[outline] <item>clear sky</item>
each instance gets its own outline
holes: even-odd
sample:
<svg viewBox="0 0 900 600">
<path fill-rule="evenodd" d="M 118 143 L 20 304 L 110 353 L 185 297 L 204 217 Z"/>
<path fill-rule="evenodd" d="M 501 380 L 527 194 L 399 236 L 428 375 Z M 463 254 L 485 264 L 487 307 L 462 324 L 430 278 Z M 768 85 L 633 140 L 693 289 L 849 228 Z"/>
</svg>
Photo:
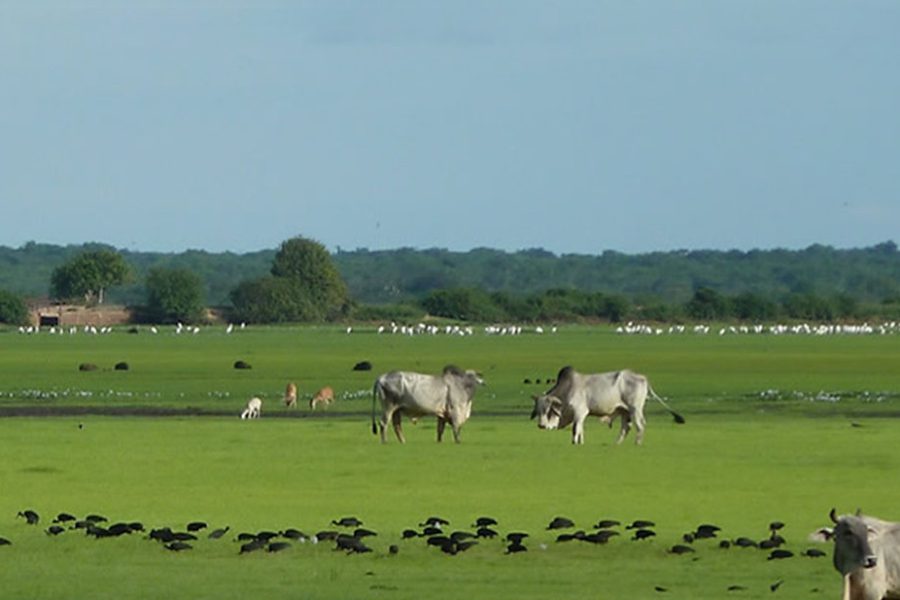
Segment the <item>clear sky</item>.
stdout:
<svg viewBox="0 0 900 600">
<path fill-rule="evenodd" d="M 0 245 L 17 247 L 28 241 L 61 244 L 95 241 L 141 251 L 248 251 L 274 247 L 295 234 L 315 238 L 330 248 L 544 248 L 558 253 L 641 252 L 680 249 L 802 248 L 814 243 L 857 248 L 900 237 L 900 2 L 893 0 L 536 0 L 102 1 L 0 0 Z"/>
</svg>

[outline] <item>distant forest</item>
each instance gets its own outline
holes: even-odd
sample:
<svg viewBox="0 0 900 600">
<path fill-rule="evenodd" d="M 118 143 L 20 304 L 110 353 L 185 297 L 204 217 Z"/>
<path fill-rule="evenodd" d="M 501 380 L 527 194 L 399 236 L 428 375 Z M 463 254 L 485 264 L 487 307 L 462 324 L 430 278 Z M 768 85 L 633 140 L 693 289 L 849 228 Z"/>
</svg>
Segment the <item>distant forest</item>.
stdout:
<svg viewBox="0 0 900 600">
<path fill-rule="evenodd" d="M 900 253 L 895 242 L 888 241 L 863 249 L 839 249 L 817 244 L 802 250 L 781 249 L 741 251 L 684 250 L 630 255 L 609 250 L 600 255 L 555 254 L 538 248 L 511 252 L 480 248 L 458 253 L 444 249 L 341 250 L 331 255 L 355 302 L 369 305 L 419 303 L 438 290 L 469 289 L 513 299 L 557 289 L 624 297 L 632 304 L 652 303 L 681 304 L 689 302 L 703 288 L 727 296 L 750 294 L 778 302 L 791 295 L 843 297 L 864 305 L 900 303 Z M 195 250 L 178 253 L 137 252 L 117 249 L 134 271 L 133 283 L 110 289 L 107 302 L 138 306 L 145 301 L 144 277 L 152 267 L 185 268 L 197 273 L 204 283 L 208 306 L 230 306 L 229 293 L 241 282 L 268 274 L 276 249 L 247 253 L 213 253 Z M 60 246 L 30 242 L 19 248 L 0 247 L 0 289 L 32 298 L 47 297 L 52 270 L 85 250 L 112 247 L 96 244 Z"/>
</svg>

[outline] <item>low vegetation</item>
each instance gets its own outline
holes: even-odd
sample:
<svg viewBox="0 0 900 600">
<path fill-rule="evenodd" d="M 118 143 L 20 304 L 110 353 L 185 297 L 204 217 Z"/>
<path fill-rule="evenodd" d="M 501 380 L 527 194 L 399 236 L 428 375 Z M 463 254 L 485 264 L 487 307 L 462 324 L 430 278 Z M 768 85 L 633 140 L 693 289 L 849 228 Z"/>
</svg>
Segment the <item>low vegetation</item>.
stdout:
<svg viewBox="0 0 900 600">
<path fill-rule="evenodd" d="M 249 328 L 228 334 L 222 326 L 186 335 L 166 326 L 157 333 L 58 336 L 0 333 L 0 433 L 6 458 L 0 466 L 0 536 L 13 544 L 1 547 L 4 590 L 10 597 L 142 597 L 243 598 L 249 593 L 266 597 L 489 598 L 675 598 L 770 597 L 813 598 L 836 596 L 841 582 L 829 559 L 803 556 L 809 548 L 831 549 L 808 541 L 808 534 L 827 522 L 831 506 L 897 519 L 896 500 L 887 484 L 900 467 L 896 448 L 899 381 L 897 336 L 621 336 L 606 328 L 562 327 L 556 334 L 508 336 L 408 336 L 377 334 L 375 328 Z M 585 370 L 635 369 L 648 375 L 655 389 L 688 420 L 677 426 L 655 404 L 649 405 L 646 444 L 614 446 L 615 433 L 596 420 L 588 421 L 584 446 L 572 447 L 567 432 L 542 432 L 528 418 L 532 399 L 564 363 Z M 408 444 L 382 443 L 370 433 L 371 385 L 377 373 L 396 368 L 436 372 L 449 362 L 482 371 L 488 385 L 479 390 L 461 444 L 436 444 L 433 420 L 406 425 Z M 335 552 L 334 543 L 291 540 L 282 552 L 240 552 L 238 533 L 295 528 L 307 534 L 342 529 L 331 521 L 354 515 L 379 535 L 365 539 L 370 553 Z M 527 532 L 526 552 L 508 553 L 508 542 L 487 539 L 451 557 L 421 538 L 402 539 L 403 529 L 416 529 L 431 515 L 451 521 L 447 531 L 468 530 L 478 516 L 493 516 L 498 533 Z M 147 531 L 101 540 L 67 528 L 57 536 L 45 533 L 60 512 L 142 523 Z M 209 524 L 187 550 L 176 552 L 146 538 L 151 527 L 184 530 L 194 520 Z M 722 540 L 769 538 L 771 522 L 781 520 L 789 558 L 773 559 L 769 550 L 718 546 Z M 599 519 L 619 520 L 618 534 L 604 544 L 556 541 L 558 534 L 591 531 Z M 670 550 L 703 523 L 722 527 L 715 538 L 694 541 L 685 555 Z M 311 413 L 302 398 L 329 384 L 338 396 L 333 406 Z M 261 419 L 243 422 L 237 417 L 251 395 L 263 398 Z M 654 536 L 636 542 L 625 525 L 639 519 L 653 521 Z M 299 383 L 299 408 L 289 409 L 279 403 L 287 380 Z M 571 518 L 575 528 L 547 530 L 554 517 Z M 16 513 L 34 509 L 42 520 L 31 526 Z M 228 536 L 207 540 L 208 531 L 228 526 Z M 352 370 L 363 359 L 373 363 L 373 372 Z M 31 409 L 58 417 L 15 416 Z M 252 370 L 234 370 L 237 359 L 253 364 Z M 79 372 L 82 362 L 98 365 L 97 371 Z M 126 360 L 128 371 L 113 368 Z"/>
</svg>

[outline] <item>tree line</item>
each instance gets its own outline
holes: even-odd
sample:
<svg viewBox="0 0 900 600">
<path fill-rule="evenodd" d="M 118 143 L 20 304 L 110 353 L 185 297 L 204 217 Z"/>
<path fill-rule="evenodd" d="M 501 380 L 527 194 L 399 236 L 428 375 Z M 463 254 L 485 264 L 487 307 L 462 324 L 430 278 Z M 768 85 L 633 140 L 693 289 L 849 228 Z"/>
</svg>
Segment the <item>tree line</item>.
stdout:
<svg viewBox="0 0 900 600">
<path fill-rule="evenodd" d="M 761 321 L 781 318 L 820 320 L 900 317 L 900 254 L 895 243 L 889 241 L 867 248 L 842 250 L 816 244 L 803 250 L 679 251 L 631 255 L 608 251 L 598 255 L 557 255 L 537 248 L 508 253 L 484 248 L 458 253 L 443 249 L 370 251 L 365 249 L 328 253 L 320 243 L 300 237 L 285 241 L 278 249 L 243 254 L 191 251 L 175 254 L 133 252 L 98 244 L 63 247 L 30 242 L 18 249 L 0 247 L 0 320 L 14 323 L 21 313 L 16 306 L 26 296 L 93 303 L 106 301 L 135 307 L 139 318 L 160 322 L 201 320 L 207 305 L 223 308 L 236 320 L 268 323 L 351 319 L 417 319 L 429 315 L 475 321 L 535 321 L 585 319 L 621 320 L 638 319 L 663 321 L 684 319 Z"/>
</svg>

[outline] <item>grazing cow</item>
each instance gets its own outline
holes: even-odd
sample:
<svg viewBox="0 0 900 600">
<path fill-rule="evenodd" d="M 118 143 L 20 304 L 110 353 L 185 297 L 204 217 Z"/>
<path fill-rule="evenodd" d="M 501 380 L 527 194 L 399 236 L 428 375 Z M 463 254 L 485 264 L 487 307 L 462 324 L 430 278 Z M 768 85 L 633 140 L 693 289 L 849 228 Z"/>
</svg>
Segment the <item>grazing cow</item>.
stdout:
<svg viewBox="0 0 900 600">
<path fill-rule="evenodd" d="M 315 410 L 318 405 L 329 406 L 334 400 L 334 390 L 329 386 L 325 386 L 316 392 L 314 396 L 310 399 L 309 406 L 311 410 Z"/>
<path fill-rule="evenodd" d="M 611 426 L 615 417 L 620 416 L 622 421 L 617 443 L 622 443 L 633 422 L 636 429 L 636 444 L 642 443 L 645 421 L 643 411 L 648 392 L 671 413 L 677 423 L 684 423 L 683 417 L 674 411 L 652 390 L 646 377 L 628 370 L 594 374 L 581 374 L 568 365 L 559 372 L 556 384 L 545 395 L 535 397 L 531 419 L 538 418 L 538 426 L 542 429 L 555 429 L 573 425 L 572 443 L 579 444 L 584 443 L 584 422 L 589 415 L 597 416 Z"/>
<path fill-rule="evenodd" d="M 400 443 L 405 442 L 401 426 L 401 416 L 405 414 L 413 419 L 431 414 L 437 417 L 437 441 L 441 442 L 446 423 L 450 423 L 456 444 L 460 441 L 459 436 L 460 428 L 470 417 L 473 398 L 478 385 L 485 383 L 480 375 L 472 370 L 463 371 L 453 366 L 446 366 L 441 375 L 436 376 L 412 372 L 394 371 L 381 375 L 376 379 L 373 390 L 372 419 L 372 433 L 380 432 L 382 444 L 386 442 L 386 427 L 390 421 Z M 375 399 L 380 399 L 383 411 L 381 419 L 376 426 L 375 411 Z"/>
<path fill-rule="evenodd" d="M 241 414 L 241 420 L 258 418 L 260 415 L 262 403 L 261 399 L 257 397 L 254 397 L 249 400 L 245 409 Z"/>
<path fill-rule="evenodd" d="M 829 516 L 835 524 L 834 528 L 819 530 L 828 539 L 833 539 L 835 543 L 833 561 L 835 567 L 843 577 L 843 600 L 879 600 L 891 598 L 900 598 L 900 523 L 890 522 L 861 514 L 837 516 L 833 508 Z"/>
<path fill-rule="evenodd" d="M 289 382 L 286 387 L 284 395 L 284 402 L 285 406 L 290 407 L 295 407 L 297 400 L 297 385 L 293 382 Z"/>
</svg>

